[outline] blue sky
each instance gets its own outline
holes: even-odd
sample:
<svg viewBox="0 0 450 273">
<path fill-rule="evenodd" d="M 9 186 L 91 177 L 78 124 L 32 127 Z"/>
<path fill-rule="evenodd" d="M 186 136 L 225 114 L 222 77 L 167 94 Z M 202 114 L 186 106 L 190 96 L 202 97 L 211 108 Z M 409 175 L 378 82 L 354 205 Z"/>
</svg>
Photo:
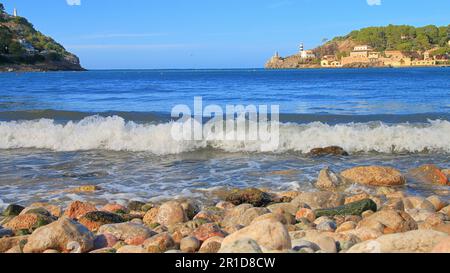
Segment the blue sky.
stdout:
<svg viewBox="0 0 450 273">
<path fill-rule="evenodd" d="M 16 6 L 20 15 L 26 17 L 43 33 L 51 36 L 72 52 L 79 56 L 84 67 L 91 69 L 127 68 L 247 68 L 262 67 L 267 59 L 277 51 L 282 55 L 294 54 L 300 42 L 304 42 L 307 48 L 318 46 L 323 39 L 346 34 L 352 30 L 374 25 L 405 24 L 420 26 L 429 24 L 446 25 L 450 23 L 450 0 L 444 0 L 281 0 L 76 0 L 0 0 L 10 13 Z"/>
</svg>

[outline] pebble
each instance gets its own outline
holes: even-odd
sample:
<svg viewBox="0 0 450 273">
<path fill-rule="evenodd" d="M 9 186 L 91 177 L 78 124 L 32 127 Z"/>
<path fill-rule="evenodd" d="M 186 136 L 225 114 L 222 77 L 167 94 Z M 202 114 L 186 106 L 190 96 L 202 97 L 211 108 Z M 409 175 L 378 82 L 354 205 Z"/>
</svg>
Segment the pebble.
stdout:
<svg viewBox="0 0 450 273">
<path fill-rule="evenodd" d="M 182 252 L 189 253 L 193 253 L 197 251 L 200 247 L 200 241 L 195 237 L 184 237 L 180 242 L 180 249 Z"/>
<path fill-rule="evenodd" d="M 102 234 L 108 233 L 114 236 L 118 239 L 123 241 L 127 244 L 134 245 L 139 245 L 143 243 L 146 239 L 156 234 L 156 233 L 145 226 L 144 225 L 127 222 L 123 223 L 111 224 L 104 225 L 100 227 L 97 233 Z"/>
<path fill-rule="evenodd" d="M 222 230 L 217 224 L 211 223 L 207 223 L 202 225 L 193 231 L 192 234 L 195 237 L 200 241 L 204 241 L 211 237 L 225 237 L 227 233 Z"/>
<path fill-rule="evenodd" d="M 406 179 L 399 170 L 390 167 L 380 166 L 360 166 L 352 168 L 343 171 L 339 174 L 349 180 L 356 183 L 373 186 L 397 186 L 405 184 Z"/>
<path fill-rule="evenodd" d="M 390 234 L 381 236 L 374 240 L 366 241 L 355 245 L 348 250 L 347 253 L 415 253 L 419 252 L 424 253 L 431 252 L 443 239 L 448 238 L 447 234 L 441 232 L 430 230 L 414 230 L 403 233 Z"/>
<path fill-rule="evenodd" d="M 239 239 L 227 244 L 223 244 L 218 252 L 219 253 L 262 253 L 262 251 L 260 247 L 256 241 L 252 239 L 248 238 L 242 238 L 244 239 Z"/>
<path fill-rule="evenodd" d="M 59 220 L 45 226 L 39 228 L 30 235 L 24 247 L 23 251 L 27 253 L 40 253 L 48 249 L 54 249 L 63 252 L 76 252 L 80 253 L 87 252 L 93 248 L 95 238 L 93 233 L 84 226 L 73 220 L 66 217 L 59 218 Z"/>
<path fill-rule="evenodd" d="M 284 225 L 280 223 L 269 220 L 266 220 L 255 223 L 237 231 L 227 236 L 222 242 L 222 247 L 227 247 L 227 245 L 231 244 L 235 241 L 242 239 L 247 238 L 253 239 L 262 248 L 266 250 L 276 250 L 291 249 L 291 240 L 288 231 Z"/>
<path fill-rule="evenodd" d="M 72 219 L 79 219 L 83 216 L 89 212 L 95 211 L 97 210 L 95 206 L 94 205 L 87 202 L 75 201 L 70 204 L 66 210 L 65 209 L 64 215 Z"/>
<path fill-rule="evenodd" d="M 171 235 L 167 232 L 163 232 L 153 236 L 147 239 L 143 242 L 143 245 L 146 250 L 151 253 L 160 253 L 164 252 L 173 248 L 175 248 L 175 243 Z"/>
<path fill-rule="evenodd" d="M 334 221 L 325 221 L 320 223 L 316 226 L 317 231 L 318 230 L 333 232 L 337 229 L 336 224 Z"/>
<path fill-rule="evenodd" d="M 298 252 L 302 250 L 303 249 L 310 249 L 313 251 L 311 252 L 308 250 L 304 253 L 312 253 L 319 250 L 320 250 L 320 248 L 317 244 L 301 239 L 295 239 L 297 240 L 292 240 L 292 248 L 293 250 Z"/>
<path fill-rule="evenodd" d="M 173 225 L 179 223 L 185 222 L 188 220 L 184 209 L 179 202 L 175 201 L 168 201 L 170 202 L 163 203 L 159 208 L 156 217 L 156 222 L 162 225 L 167 226 Z"/>
<path fill-rule="evenodd" d="M 313 222 L 316 220 L 316 216 L 313 210 L 306 208 L 301 208 L 296 212 L 295 217 L 297 221 L 301 218 L 306 218 L 308 221 Z"/>
<path fill-rule="evenodd" d="M 200 249 L 199 248 L 199 253 L 217 253 L 219 250 L 221 246 L 223 239 L 223 237 L 210 237 L 202 243 Z"/>
<path fill-rule="evenodd" d="M 337 232 L 337 233 L 346 231 L 351 230 L 356 228 L 357 225 L 358 224 L 352 221 L 348 221 L 343 223 L 336 228 L 335 232 Z"/>
</svg>

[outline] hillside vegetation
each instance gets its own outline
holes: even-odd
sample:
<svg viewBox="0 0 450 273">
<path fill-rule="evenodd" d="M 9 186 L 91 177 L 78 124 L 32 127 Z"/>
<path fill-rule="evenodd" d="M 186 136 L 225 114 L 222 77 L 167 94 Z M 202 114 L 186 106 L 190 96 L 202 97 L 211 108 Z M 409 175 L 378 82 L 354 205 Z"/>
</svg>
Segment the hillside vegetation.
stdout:
<svg viewBox="0 0 450 273">
<path fill-rule="evenodd" d="M 374 51 L 379 52 L 383 55 L 386 50 L 397 50 L 402 52 L 413 59 L 423 59 L 424 55 L 427 50 L 431 57 L 437 56 L 441 59 L 450 59 L 450 47 L 449 43 L 450 37 L 450 25 L 440 27 L 432 25 L 421 27 L 417 27 L 405 25 L 389 25 L 378 27 L 369 27 L 353 31 L 346 35 L 336 37 L 313 49 L 314 58 L 301 58 L 298 53 L 285 57 L 274 56 L 266 63 L 265 67 L 275 69 L 285 69 L 321 67 L 321 59 L 325 56 L 334 56 L 335 60 L 340 60 L 344 57 L 349 56 L 354 47 L 358 45 L 369 45 Z"/>
<path fill-rule="evenodd" d="M 51 38 L 36 30 L 30 22 L 26 18 L 18 16 L 16 17 L 10 15 L 5 12 L 3 4 L 0 3 L 0 64 L 3 68 L 14 69 L 14 70 L 24 68 L 28 70 L 82 70 L 77 57 L 64 49 L 64 47 Z"/>
<path fill-rule="evenodd" d="M 417 51 L 424 51 L 436 48 L 438 51 L 434 53 L 440 55 L 450 53 L 450 48 L 448 44 L 450 33 L 450 25 L 438 27 L 434 25 L 430 25 L 422 27 L 416 27 L 405 25 L 390 25 L 383 27 L 369 27 L 358 30 L 352 31 L 348 35 L 337 37 L 314 50 L 318 56 L 331 55 L 344 55 L 352 50 L 353 46 L 360 44 L 366 44 L 371 46 L 377 51 L 394 50 L 398 50 L 406 52 Z"/>
</svg>

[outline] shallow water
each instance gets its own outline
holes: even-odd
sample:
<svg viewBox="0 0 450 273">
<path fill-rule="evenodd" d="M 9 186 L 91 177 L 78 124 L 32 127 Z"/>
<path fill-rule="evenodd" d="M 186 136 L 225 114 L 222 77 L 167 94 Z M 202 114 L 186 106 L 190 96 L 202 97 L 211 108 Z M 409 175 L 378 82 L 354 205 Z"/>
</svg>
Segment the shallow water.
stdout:
<svg viewBox="0 0 450 273">
<path fill-rule="evenodd" d="M 333 171 L 340 171 L 350 166 L 371 165 L 383 165 L 395 167 L 406 173 L 408 169 L 431 162 L 438 162 L 443 167 L 450 168 L 450 154 L 358 154 L 347 157 L 325 157 L 315 158 L 296 153 L 273 154 L 269 153 L 229 153 L 207 150 L 174 155 L 156 156 L 143 152 L 84 151 L 80 152 L 53 152 L 42 150 L 15 149 L 0 151 L 0 164 L 3 168 L 0 177 L 3 185 L 0 189 L 0 195 L 3 203 L 17 202 L 26 203 L 34 201 L 44 201 L 67 202 L 71 200 L 88 200 L 100 203 L 111 201 L 125 203 L 129 200 L 158 200 L 179 197 L 191 197 L 204 201 L 217 199 L 223 189 L 238 187 L 259 187 L 279 191 L 291 190 L 310 191 L 315 190 L 313 185 L 320 169 L 329 165 Z M 398 188 L 409 194 L 425 196 L 436 194 L 449 200 L 450 190 L 447 186 L 428 185 L 408 179 L 407 186 Z M 102 189 L 95 193 L 71 193 L 66 190 L 77 186 L 94 184 Z M 356 193 L 360 190 L 375 191 L 370 187 L 352 185 L 347 191 Z M 288 171 L 281 175 L 275 171 Z"/>
<path fill-rule="evenodd" d="M 216 198 L 224 188 L 256 186 L 277 190 L 314 190 L 313 184 L 320 170 L 327 165 L 337 172 L 352 166 L 376 164 L 395 167 L 406 173 L 408 169 L 427 163 L 434 163 L 443 168 L 450 168 L 450 69 L 446 68 L 417 69 L 361 69 L 276 71 L 254 70 L 184 70 L 108 71 L 7 74 L 0 74 L 0 207 L 12 202 L 25 204 L 35 201 L 57 201 L 66 202 L 77 199 L 89 200 L 101 203 L 112 200 L 122 202 L 132 199 L 147 201 L 185 196 L 194 197 L 199 200 L 210 200 Z M 270 150 L 261 149 L 261 143 L 252 141 L 193 141 L 177 142 L 170 138 L 170 109 L 181 102 L 192 106 L 194 96 L 203 96 L 203 103 L 232 104 L 280 104 L 280 145 Z M 409 178 L 406 186 L 400 188 L 410 194 L 424 196 L 434 194 L 449 198 L 449 187 L 421 184 Z M 312 158 L 305 154 L 312 148 L 338 144 L 349 152 L 351 156 Z M 95 193 L 72 193 L 68 189 L 87 184 L 99 185 L 102 189 Z M 361 189 L 375 190 L 354 185 L 347 190 L 354 193 Z M 273 171 L 289 171 L 281 176 Z"/>
</svg>

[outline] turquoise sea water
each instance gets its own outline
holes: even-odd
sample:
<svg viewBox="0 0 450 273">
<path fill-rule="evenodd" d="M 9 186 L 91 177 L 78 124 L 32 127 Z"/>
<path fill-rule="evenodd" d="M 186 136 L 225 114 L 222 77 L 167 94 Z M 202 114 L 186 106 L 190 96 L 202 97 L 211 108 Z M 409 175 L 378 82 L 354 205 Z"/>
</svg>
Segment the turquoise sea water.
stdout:
<svg viewBox="0 0 450 273">
<path fill-rule="evenodd" d="M 406 173 L 408 169 L 426 163 L 434 163 L 444 168 L 450 168 L 450 68 L 417 68 L 411 69 L 268 70 L 255 69 L 235 70 L 139 70 L 37 73 L 0 73 L 0 206 L 11 202 L 54 201 L 69 201 L 73 199 L 87 199 L 102 202 L 112 199 L 120 202 L 132 199 L 166 198 L 176 196 L 194 196 L 198 198 L 210 198 L 213 192 L 222 188 L 255 186 L 272 188 L 276 190 L 314 190 L 313 183 L 321 168 L 328 166 L 337 171 L 356 165 L 376 164 L 396 167 Z M 215 104 L 224 107 L 228 104 L 280 105 L 280 145 L 270 150 L 262 150 L 256 142 L 217 141 L 177 142 L 170 138 L 170 111 L 177 103 L 193 107 L 194 96 L 202 96 L 204 105 Z M 311 158 L 305 154 L 312 148 L 338 144 L 350 152 L 350 157 Z M 413 194 L 425 195 L 433 193 L 448 197 L 449 193 L 446 187 L 424 185 L 410 179 L 404 189 Z M 97 184 L 103 189 L 95 195 L 67 193 L 63 191 L 83 184 Z M 273 175 L 273 170 L 296 170 L 287 176 Z M 358 191 L 359 186 L 353 186 L 348 191 Z"/>
</svg>

